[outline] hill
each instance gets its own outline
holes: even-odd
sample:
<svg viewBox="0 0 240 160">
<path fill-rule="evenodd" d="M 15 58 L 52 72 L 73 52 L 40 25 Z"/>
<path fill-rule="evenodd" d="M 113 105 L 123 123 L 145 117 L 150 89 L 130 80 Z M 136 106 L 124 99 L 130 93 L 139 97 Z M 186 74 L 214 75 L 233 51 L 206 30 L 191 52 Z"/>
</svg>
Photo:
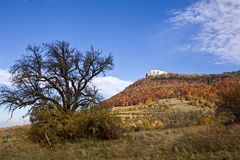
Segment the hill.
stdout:
<svg viewBox="0 0 240 160">
<path fill-rule="evenodd" d="M 149 76 L 145 78 L 139 80 L 134 83 L 118 94 L 103 102 L 108 105 L 113 107 L 120 106 L 128 106 L 137 105 L 143 103 L 147 103 L 161 99 L 168 98 L 179 98 L 184 99 L 189 101 L 193 104 L 203 106 L 214 107 L 218 101 L 218 93 L 219 93 L 233 83 L 240 80 L 240 71 L 234 72 L 228 72 L 220 74 L 182 74 L 170 73 L 154 76 Z"/>
<path fill-rule="evenodd" d="M 240 72 L 232 72 L 228 73 L 207 75 L 187 75 L 170 73 L 158 76 L 149 76 L 136 82 L 117 95 L 104 102 L 116 107 L 111 108 L 111 114 L 120 117 L 120 122 L 122 126 L 126 131 L 122 137 L 113 140 L 79 139 L 78 141 L 61 143 L 57 144 L 51 149 L 46 145 L 32 142 L 29 136 L 29 132 L 30 126 L 19 127 L 0 129 L 0 159 L 60 159 L 123 159 L 154 159 L 183 160 L 187 159 L 192 160 L 202 160 L 209 159 L 218 160 L 222 159 L 231 160 L 236 160 L 240 159 L 240 124 L 226 126 L 221 124 L 215 116 L 213 106 L 208 107 L 207 104 L 213 104 L 217 101 L 219 92 L 240 79 Z"/>
</svg>

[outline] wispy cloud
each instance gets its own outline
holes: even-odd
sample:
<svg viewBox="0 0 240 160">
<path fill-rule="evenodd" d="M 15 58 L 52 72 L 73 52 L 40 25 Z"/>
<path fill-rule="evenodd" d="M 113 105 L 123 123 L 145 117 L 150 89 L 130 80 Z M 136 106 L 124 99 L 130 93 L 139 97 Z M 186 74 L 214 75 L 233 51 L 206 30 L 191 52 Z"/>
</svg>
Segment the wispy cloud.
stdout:
<svg viewBox="0 0 240 160">
<path fill-rule="evenodd" d="M 198 1 L 189 6 L 183 10 L 174 12 L 173 16 L 170 21 L 177 25 L 181 27 L 185 25 L 194 24 L 199 25 L 200 29 L 196 36 L 193 40 L 193 42 L 189 48 L 196 50 L 213 54 L 220 58 L 224 62 L 229 62 L 233 63 L 240 64 L 240 4 L 240 0 L 198 0 Z"/>
</svg>

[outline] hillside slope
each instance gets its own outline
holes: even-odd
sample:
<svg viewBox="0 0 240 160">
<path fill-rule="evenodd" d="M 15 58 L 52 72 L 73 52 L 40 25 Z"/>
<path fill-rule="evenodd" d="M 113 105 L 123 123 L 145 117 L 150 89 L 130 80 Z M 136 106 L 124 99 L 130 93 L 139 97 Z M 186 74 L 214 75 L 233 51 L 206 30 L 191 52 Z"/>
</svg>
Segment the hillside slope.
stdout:
<svg viewBox="0 0 240 160">
<path fill-rule="evenodd" d="M 218 99 L 218 93 L 225 89 L 230 85 L 240 80 L 240 71 L 235 72 L 228 72 L 221 74 L 180 74 L 170 73 L 157 76 L 150 76 L 139 80 L 134 83 L 118 94 L 107 100 L 104 103 L 110 106 L 116 107 L 117 106 L 127 106 L 136 105 L 142 103 L 146 103 L 150 101 L 155 101 L 159 99 L 168 98 L 182 98 L 198 104 L 204 105 L 210 107 L 214 107 Z"/>
</svg>

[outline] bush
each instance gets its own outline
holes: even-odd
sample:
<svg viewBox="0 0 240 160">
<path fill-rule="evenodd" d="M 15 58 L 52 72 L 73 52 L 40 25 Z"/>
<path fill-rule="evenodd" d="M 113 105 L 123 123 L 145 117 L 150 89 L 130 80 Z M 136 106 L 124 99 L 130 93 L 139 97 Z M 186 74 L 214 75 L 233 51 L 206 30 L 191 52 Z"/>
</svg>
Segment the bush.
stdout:
<svg viewBox="0 0 240 160">
<path fill-rule="evenodd" d="M 101 109 L 94 109 L 90 111 L 85 111 L 80 113 L 79 116 L 78 120 L 79 128 L 78 130 L 81 132 L 82 137 L 90 138 L 105 139 L 114 139 L 119 138 L 123 131 L 120 125 L 120 118 L 114 115 L 113 116 L 109 110 L 100 108 Z"/>
<path fill-rule="evenodd" d="M 235 82 L 228 86 L 228 88 L 220 93 L 219 94 L 221 98 L 221 99 L 218 105 L 217 112 L 219 116 L 221 113 L 225 113 L 229 115 L 233 115 L 233 119 L 231 119 L 231 121 L 239 123 L 240 121 L 240 81 L 236 82 Z"/>
<path fill-rule="evenodd" d="M 119 124 L 119 118 L 118 118 L 111 114 L 109 110 L 101 107 L 96 107 L 95 109 L 91 109 L 78 112 L 63 112 L 55 110 L 44 108 L 37 111 L 33 111 L 30 119 L 32 123 L 30 131 L 30 136 L 33 141 L 37 142 L 41 142 L 48 143 L 48 139 L 53 144 L 61 142 L 70 141 L 75 141 L 84 138 L 108 139 L 114 139 L 119 138 L 122 133 L 122 130 Z"/>
</svg>

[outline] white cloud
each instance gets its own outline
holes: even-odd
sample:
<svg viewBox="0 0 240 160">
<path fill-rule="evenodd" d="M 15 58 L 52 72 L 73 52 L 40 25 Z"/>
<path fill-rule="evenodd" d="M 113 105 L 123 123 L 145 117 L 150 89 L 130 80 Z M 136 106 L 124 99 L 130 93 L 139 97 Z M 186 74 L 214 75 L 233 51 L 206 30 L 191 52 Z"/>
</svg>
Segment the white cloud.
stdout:
<svg viewBox="0 0 240 160">
<path fill-rule="evenodd" d="M 132 83 L 133 82 L 129 81 L 122 80 L 116 77 L 111 76 L 108 76 L 104 77 L 98 77 L 93 80 L 93 84 L 99 89 L 101 94 L 106 98 L 108 98 L 121 91 L 126 87 Z M 10 85 L 11 84 L 9 80 L 11 75 L 8 71 L 4 70 L 0 70 L 0 84 Z"/>
<path fill-rule="evenodd" d="M 107 76 L 105 77 L 98 77 L 93 80 L 93 84 L 100 90 L 100 93 L 105 97 L 103 98 L 108 98 L 121 91 L 126 87 L 133 83 L 130 81 L 125 81 L 120 79 L 116 77 L 111 76 Z M 8 119 L 10 118 L 10 115 L 4 108 L 0 107 L 0 128 L 3 127 L 7 127 L 17 125 L 27 124 L 30 122 L 29 121 L 28 117 L 24 119 L 22 119 L 22 116 L 26 115 L 27 109 L 22 109 L 18 111 L 15 111 L 12 119 Z M 9 85 L 11 84 L 10 81 L 11 74 L 6 70 L 1 70 L 0 68 L 0 84 Z"/>
<path fill-rule="evenodd" d="M 131 81 L 125 81 L 120 79 L 116 77 L 111 76 L 108 76 L 104 77 L 98 77 L 93 80 L 93 84 L 99 89 L 101 94 L 106 98 L 108 98 L 118 93 L 124 89 L 132 83 Z"/>
<path fill-rule="evenodd" d="M 133 83 L 130 81 L 125 81 L 120 79 L 116 77 L 111 76 L 108 76 L 104 77 L 98 77 L 93 80 L 93 84 L 99 89 L 101 94 L 106 98 L 108 98 L 121 91 L 126 87 Z M 10 116 L 10 114 L 2 108 L 0 108 L 0 128 L 3 127 L 18 125 L 20 125 L 29 123 L 29 121 L 27 117 L 25 120 L 21 119 L 25 114 L 27 111 L 27 109 L 25 109 L 14 112 L 13 118 L 9 120 Z M 4 70 L 0 70 L 0 84 L 10 85 L 11 84 L 9 80 L 11 75 L 8 71 Z"/>
<path fill-rule="evenodd" d="M 183 10 L 174 13 L 174 17 L 170 21 L 181 26 L 182 25 L 195 24 L 200 26 L 200 30 L 197 34 L 195 39 L 192 41 L 194 41 L 190 48 L 198 51 L 210 53 L 217 56 L 224 62 L 230 62 L 240 64 L 240 0 L 199 0 Z"/>
<path fill-rule="evenodd" d="M 11 75 L 8 71 L 4 70 L 0 70 L 0 84 L 9 85 L 11 84 L 9 78 L 10 80 Z"/>
</svg>

